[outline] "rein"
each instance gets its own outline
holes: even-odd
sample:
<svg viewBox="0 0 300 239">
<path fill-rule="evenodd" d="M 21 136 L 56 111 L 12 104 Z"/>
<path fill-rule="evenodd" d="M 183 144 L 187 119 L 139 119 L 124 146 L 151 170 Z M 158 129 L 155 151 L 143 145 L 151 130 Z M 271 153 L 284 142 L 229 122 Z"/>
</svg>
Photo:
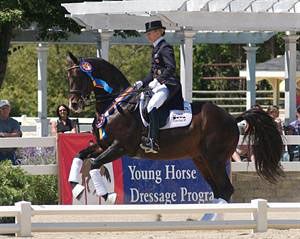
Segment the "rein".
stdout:
<svg viewBox="0 0 300 239">
<path fill-rule="evenodd" d="M 69 71 L 76 68 L 80 68 L 80 66 L 78 65 L 74 65 L 70 67 L 65 70 Z"/>
<path fill-rule="evenodd" d="M 129 87 L 124 91 L 120 93 L 113 93 L 112 94 L 113 90 L 107 83 L 107 82 L 101 79 L 96 78 L 92 76 L 93 67 L 92 67 L 91 63 L 87 62 L 88 61 L 81 60 L 79 64 L 75 64 L 66 69 L 68 72 L 71 70 L 79 68 L 81 72 L 82 72 L 89 77 L 88 78 L 92 81 L 94 88 L 101 88 L 108 93 L 104 95 L 98 95 L 94 94 L 95 96 L 95 100 L 91 100 L 82 95 L 82 91 L 79 89 L 71 89 L 69 90 L 69 94 L 76 94 L 80 95 L 81 98 L 86 106 L 89 106 L 93 104 L 91 103 L 100 103 L 104 102 L 113 101 L 112 104 L 107 111 L 108 111 L 113 107 L 118 104 L 122 102 L 130 104 L 135 104 L 139 102 L 134 103 L 126 100 L 130 95 L 135 94 L 135 93 L 139 94 L 142 92 L 146 92 L 150 90 L 151 91 L 152 90 L 147 88 L 137 90 L 133 87 Z M 129 96 L 128 97 L 125 98 L 125 96 Z"/>
</svg>

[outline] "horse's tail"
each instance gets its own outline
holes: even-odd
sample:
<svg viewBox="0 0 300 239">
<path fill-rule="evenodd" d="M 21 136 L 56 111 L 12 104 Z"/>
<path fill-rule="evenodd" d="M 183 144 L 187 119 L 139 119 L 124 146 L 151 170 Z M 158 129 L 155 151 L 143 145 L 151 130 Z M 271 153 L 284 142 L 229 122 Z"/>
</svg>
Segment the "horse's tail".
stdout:
<svg viewBox="0 0 300 239">
<path fill-rule="evenodd" d="M 256 170 L 259 175 L 267 180 L 272 183 L 275 183 L 279 177 L 285 175 L 280 164 L 280 161 L 284 147 L 283 141 L 280 133 L 275 122 L 267 113 L 262 110 L 255 109 L 251 109 L 246 111 L 237 118 L 237 122 L 244 120 L 246 120 L 248 127 L 245 132 L 244 136 L 243 141 L 248 137 L 248 147 L 254 156 L 255 160 L 255 164 Z"/>
</svg>

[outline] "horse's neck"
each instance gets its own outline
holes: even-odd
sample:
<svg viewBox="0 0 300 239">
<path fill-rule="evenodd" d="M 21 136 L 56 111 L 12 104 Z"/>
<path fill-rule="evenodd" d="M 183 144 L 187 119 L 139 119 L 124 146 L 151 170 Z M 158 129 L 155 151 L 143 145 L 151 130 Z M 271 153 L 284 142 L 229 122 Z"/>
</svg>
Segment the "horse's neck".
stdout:
<svg viewBox="0 0 300 239">
<path fill-rule="evenodd" d="M 123 86 L 119 89 L 114 89 L 112 93 L 103 95 L 103 91 L 102 93 L 99 91 L 95 90 L 94 93 L 96 97 L 96 111 L 101 114 L 104 114 L 107 109 L 112 105 L 115 100 L 124 90 L 128 88 L 127 86 Z"/>
<path fill-rule="evenodd" d="M 99 59 L 97 58 L 95 63 L 94 63 L 99 74 L 100 73 L 107 82 L 107 83 L 113 87 L 115 87 L 114 91 L 116 91 L 116 93 L 119 93 L 126 89 L 126 88 L 130 86 L 130 84 L 127 79 L 124 75 L 117 67 L 103 59 Z M 102 71 L 102 75 L 101 73 Z"/>
</svg>

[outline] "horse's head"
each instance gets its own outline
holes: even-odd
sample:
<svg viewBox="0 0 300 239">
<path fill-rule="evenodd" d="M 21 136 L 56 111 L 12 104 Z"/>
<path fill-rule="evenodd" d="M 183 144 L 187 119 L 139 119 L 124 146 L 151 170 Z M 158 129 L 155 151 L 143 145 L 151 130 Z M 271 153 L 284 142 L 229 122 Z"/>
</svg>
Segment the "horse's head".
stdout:
<svg viewBox="0 0 300 239">
<path fill-rule="evenodd" d="M 128 82 L 124 75 L 114 66 L 106 61 L 100 58 L 90 58 L 78 60 L 73 54 L 69 52 L 67 57 L 68 63 L 68 72 L 69 88 L 70 92 L 69 97 L 69 106 L 71 110 L 77 113 L 81 112 L 88 103 L 89 105 L 89 98 L 92 91 L 94 91 L 95 96 L 96 100 L 96 107 L 98 112 L 102 113 L 111 102 L 118 93 L 129 86 Z"/>
<path fill-rule="evenodd" d="M 87 75 L 80 69 L 80 61 L 73 54 L 69 52 L 68 55 L 67 59 L 68 63 L 68 67 L 67 72 L 68 70 L 69 92 L 69 108 L 73 111 L 77 113 L 81 112 L 83 110 L 87 103 L 91 93 L 93 90 L 93 86 L 91 81 Z"/>
</svg>

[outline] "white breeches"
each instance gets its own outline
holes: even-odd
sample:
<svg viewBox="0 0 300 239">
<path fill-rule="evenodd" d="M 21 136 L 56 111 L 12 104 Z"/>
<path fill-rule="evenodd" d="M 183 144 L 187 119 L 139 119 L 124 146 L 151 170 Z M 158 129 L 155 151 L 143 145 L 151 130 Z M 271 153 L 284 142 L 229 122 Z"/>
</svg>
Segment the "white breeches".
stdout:
<svg viewBox="0 0 300 239">
<path fill-rule="evenodd" d="M 147 110 L 148 114 L 153 108 L 157 108 L 157 109 L 161 107 L 164 102 L 165 102 L 169 95 L 169 89 L 164 85 L 160 85 L 159 87 L 155 87 L 153 90 L 154 94 L 151 98 L 147 106 Z M 156 89 L 157 88 L 159 89 Z"/>
</svg>

